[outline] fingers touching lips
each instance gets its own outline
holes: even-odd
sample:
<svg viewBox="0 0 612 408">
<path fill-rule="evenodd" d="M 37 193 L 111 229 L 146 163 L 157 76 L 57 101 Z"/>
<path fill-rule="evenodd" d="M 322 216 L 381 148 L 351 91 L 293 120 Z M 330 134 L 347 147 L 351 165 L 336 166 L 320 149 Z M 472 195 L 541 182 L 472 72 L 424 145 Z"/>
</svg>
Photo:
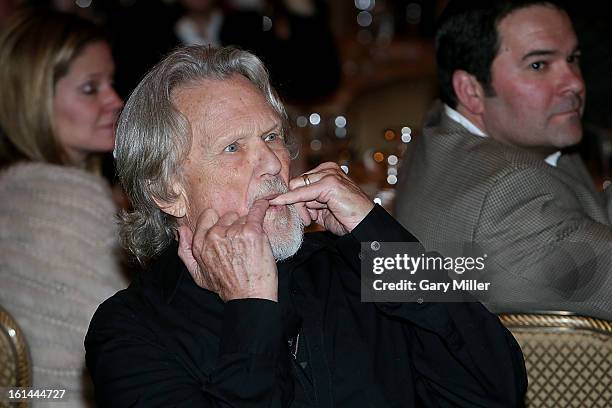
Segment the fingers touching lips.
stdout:
<svg viewBox="0 0 612 408">
<path fill-rule="evenodd" d="M 284 193 L 288 191 L 288 186 L 280 179 L 276 178 L 274 179 L 266 180 L 259 184 L 256 188 L 250 195 L 248 202 L 248 208 L 251 208 L 254 202 L 259 199 L 263 199 L 270 200 L 274 198 L 280 194 Z"/>
</svg>

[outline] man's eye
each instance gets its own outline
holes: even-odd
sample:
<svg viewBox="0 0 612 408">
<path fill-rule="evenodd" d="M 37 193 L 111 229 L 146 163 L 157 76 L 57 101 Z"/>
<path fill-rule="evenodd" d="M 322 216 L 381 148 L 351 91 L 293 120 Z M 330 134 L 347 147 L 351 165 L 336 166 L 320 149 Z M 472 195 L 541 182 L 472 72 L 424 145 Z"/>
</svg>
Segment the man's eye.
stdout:
<svg viewBox="0 0 612 408">
<path fill-rule="evenodd" d="M 223 150 L 226 152 L 236 152 L 238 149 L 238 145 L 235 143 L 233 143 L 229 145 Z"/>
<path fill-rule="evenodd" d="M 571 64 L 574 64 L 579 63 L 580 59 L 580 55 L 578 54 L 574 54 L 576 55 L 571 55 L 567 58 L 567 62 Z"/>
<path fill-rule="evenodd" d="M 264 140 L 268 142 L 278 140 L 276 139 L 280 139 L 279 138 L 278 134 L 274 133 L 271 133 L 266 136 Z"/>
<path fill-rule="evenodd" d="M 540 70 L 544 68 L 545 64 L 544 62 L 540 61 L 536 62 L 534 62 L 530 64 L 530 67 L 534 70 Z"/>
</svg>

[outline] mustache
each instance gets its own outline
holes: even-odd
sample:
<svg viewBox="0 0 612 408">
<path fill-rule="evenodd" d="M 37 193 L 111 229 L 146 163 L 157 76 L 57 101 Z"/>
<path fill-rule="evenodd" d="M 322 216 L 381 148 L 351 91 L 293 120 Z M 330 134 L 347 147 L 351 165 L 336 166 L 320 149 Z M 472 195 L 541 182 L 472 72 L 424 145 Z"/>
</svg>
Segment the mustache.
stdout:
<svg viewBox="0 0 612 408">
<path fill-rule="evenodd" d="M 285 193 L 289 191 L 288 187 L 282 179 L 274 178 L 276 179 L 267 179 L 260 183 L 250 195 L 248 201 L 248 207 L 250 208 L 256 200 L 264 198 L 271 198 L 274 196 Z"/>
<path fill-rule="evenodd" d="M 558 105 L 554 107 L 552 113 L 553 115 L 558 114 L 566 113 L 575 110 L 580 111 L 583 106 L 584 101 L 582 97 L 578 94 L 574 94 L 567 98 L 562 100 Z"/>
</svg>

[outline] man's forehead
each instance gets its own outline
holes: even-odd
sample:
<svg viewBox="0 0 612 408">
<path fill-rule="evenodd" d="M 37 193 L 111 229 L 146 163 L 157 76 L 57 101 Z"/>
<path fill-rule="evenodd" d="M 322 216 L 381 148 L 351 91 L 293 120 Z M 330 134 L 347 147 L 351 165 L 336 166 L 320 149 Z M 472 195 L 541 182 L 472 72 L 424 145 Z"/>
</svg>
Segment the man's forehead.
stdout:
<svg viewBox="0 0 612 408">
<path fill-rule="evenodd" d="M 518 9 L 503 18 L 498 25 L 498 31 L 500 48 L 499 53 L 510 51 L 524 55 L 536 50 L 549 51 L 555 52 L 568 50 L 573 51 L 577 46 L 577 41 L 572 24 L 567 14 L 562 10 L 552 5 L 543 4 L 541 5 L 534 5 Z"/>
<path fill-rule="evenodd" d="M 224 79 L 200 79 L 180 86 L 173 90 L 171 97 L 174 105 L 184 116 L 190 116 L 193 114 L 202 114 L 220 104 L 225 104 L 233 98 L 248 91 L 248 85 L 244 84 L 240 77 L 234 76 Z M 244 81 L 248 82 L 245 78 Z"/>
<path fill-rule="evenodd" d="M 178 89 L 173 95 L 173 101 L 176 107 L 188 120 L 194 134 L 208 135 L 199 142 L 207 144 L 216 142 L 221 136 L 238 137 L 242 134 L 258 132 L 282 126 L 282 122 L 278 115 L 270 106 L 259 89 L 244 77 L 236 75 L 227 79 L 221 80 L 212 80 L 206 79 L 192 83 Z"/>
</svg>

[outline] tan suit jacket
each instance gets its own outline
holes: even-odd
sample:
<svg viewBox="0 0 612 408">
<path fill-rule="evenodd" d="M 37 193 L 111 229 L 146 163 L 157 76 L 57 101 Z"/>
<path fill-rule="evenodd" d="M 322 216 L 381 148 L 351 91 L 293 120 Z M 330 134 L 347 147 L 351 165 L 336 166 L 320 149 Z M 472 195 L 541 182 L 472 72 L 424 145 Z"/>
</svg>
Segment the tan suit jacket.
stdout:
<svg viewBox="0 0 612 408">
<path fill-rule="evenodd" d="M 580 158 L 575 154 L 563 154 L 556 168 L 547 164 L 542 158 L 524 149 L 499 143 L 492 139 L 475 136 L 446 115 L 441 104 L 437 104 L 426 120 L 422 137 L 416 140 L 416 145 L 403 160 L 395 203 L 395 216 L 430 250 L 438 251 L 446 256 L 461 256 L 467 243 L 477 243 L 487 255 L 485 264 L 492 283 L 490 292 L 476 296 L 494 311 L 565 310 L 612 319 L 612 190 L 601 193 L 596 190 Z"/>
</svg>

